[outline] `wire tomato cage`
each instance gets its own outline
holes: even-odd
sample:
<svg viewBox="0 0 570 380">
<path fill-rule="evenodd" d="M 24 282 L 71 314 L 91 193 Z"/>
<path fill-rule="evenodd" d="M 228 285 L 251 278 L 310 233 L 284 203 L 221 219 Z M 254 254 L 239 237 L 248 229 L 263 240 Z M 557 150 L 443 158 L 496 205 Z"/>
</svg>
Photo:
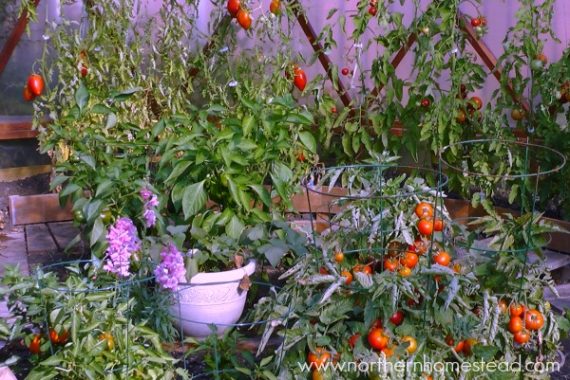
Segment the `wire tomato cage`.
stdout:
<svg viewBox="0 0 570 380">
<path fill-rule="evenodd" d="M 531 254 L 538 256 L 534 261 L 540 263 L 542 248 L 549 244 L 552 237 L 547 229 L 542 229 L 541 215 L 537 211 L 537 204 L 540 200 L 538 193 L 540 181 L 547 177 L 557 176 L 566 164 L 566 157 L 560 152 L 547 146 L 518 140 L 476 139 L 463 141 L 446 146 L 440 152 L 440 162 L 446 172 L 454 175 L 456 182 L 465 181 L 464 189 L 471 193 L 478 203 L 484 203 L 484 212 L 480 215 L 455 218 L 451 227 L 455 230 L 454 244 L 465 253 L 473 253 L 472 257 L 486 258 L 507 271 L 513 267 L 513 272 L 509 274 L 517 278 L 519 284 L 514 297 L 526 298 L 523 289 L 529 268 Z M 487 205 L 494 203 L 496 198 L 508 199 L 508 208 L 501 210 L 489 210 Z M 499 227 L 499 223 L 509 223 L 509 233 Z M 520 266 L 505 264 L 509 259 Z M 517 211 L 511 211 L 513 205 L 518 207 Z"/>
</svg>

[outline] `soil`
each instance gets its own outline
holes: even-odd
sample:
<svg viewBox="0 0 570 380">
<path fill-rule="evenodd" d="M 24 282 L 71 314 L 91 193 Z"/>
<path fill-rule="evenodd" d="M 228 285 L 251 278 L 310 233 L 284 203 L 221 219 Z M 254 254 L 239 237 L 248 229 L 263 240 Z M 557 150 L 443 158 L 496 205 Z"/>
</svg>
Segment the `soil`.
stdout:
<svg viewBox="0 0 570 380">
<path fill-rule="evenodd" d="M 30 354 L 28 350 L 25 346 L 19 342 L 8 342 L 4 347 L 0 348 L 0 363 L 5 361 L 14 356 L 19 358 L 18 362 L 14 365 L 11 365 L 10 368 L 18 379 L 24 379 L 28 374 L 34 366 L 30 360 Z"/>
</svg>

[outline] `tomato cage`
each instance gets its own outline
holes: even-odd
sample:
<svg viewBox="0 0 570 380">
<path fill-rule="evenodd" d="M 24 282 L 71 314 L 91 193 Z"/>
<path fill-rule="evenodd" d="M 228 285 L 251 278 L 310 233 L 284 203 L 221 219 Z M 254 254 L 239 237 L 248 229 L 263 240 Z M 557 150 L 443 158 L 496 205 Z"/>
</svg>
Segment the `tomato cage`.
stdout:
<svg viewBox="0 0 570 380">
<path fill-rule="evenodd" d="M 429 217 L 431 223 L 443 217 L 442 201 L 445 196 L 443 190 L 448 182 L 448 177 L 440 171 L 429 168 L 396 165 L 392 163 L 372 165 L 351 165 L 317 169 L 303 181 L 311 222 L 313 241 L 317 244 L 325 243 L 329 249 L 351 251 L 368 250 L 374 255 L 381 253 L 390 241 L 398 240 L 409 245 L 414 244 L 419 218 L 413 216 L 416 205 L 425 202 L 433 205 Z M 335 236 L 340 238 L 331 243 L 327 236 Z"/>
<path fill-rule="evenodd" d="M 538 205 L 547 206 L 545 200 L 541 200 L 538 193 L 540 181 L 556 180 L 559 173 L 566 163 L 566 157 L 557 150 L 542 145 L 519 141 L 483 139 L 465 141 L 444 147 L 440 154 L 442 166 L 454 180 L 453 185 L 462 187 L 464 191 L 471 195 L 474 204 L 483 206 L 474 210 L 472 214 L 457 216 L 452 223 L 453 236 L 449 236 L 465 261 L 470 261 L 471 266 L 488 275 L 483 285 L 495 289 L 501 289 L 505 297 L 511 292 L 524 303 L 532 287 L 546 286 L 555 289 L 548 269 L 544 267 L 542 249 L 550 244 L 552 232 L 559 231 L 559 228 L 544 221 L 541 213 L 537 212 Z M 529 281 L 529 274 L 540 275 L 544 281 Z M 494 160 L 481 161 L 491 155 L 499 158 Z M 469 178 L 470 184 L 461 182 L 465 178 Z"/>
<path fill-rule="evenodd" d="M 133 293 L 152 286 L 153 276 L 145 277 L 138 275 L 120 278 L 102 270 L 101 264 L 90 260 L 75 260 L 40 266 L 35 271 L 36 286 L 40 295 L 40 303 L 34 306 L 34 321 L 40 326 L 40 335 L 47 337 L 42 345 L 41 350 L 49 350 L 53 356 L 51 361 L 58 360 L 59 366 L 64 373 L 73 373 L 73 368 L 66 368 L 66 361 L 78 351 L 78 346 L 90 353 L 92 374 L 99 377 L 110 376 L 129 379 L 144 360 L 136 352 L 136 346 L 141 345 L 152 345 L 153 337 L 148 334 L 144 325 L 133 319 L 133 308 L 137 306 L 130 300 Z M 107 360 L 105 352 L 124 352 L 124 355 L 113 356 L 123 360 Z M 38 370 L 42 368 L 41 363 Z"/>
</svg>

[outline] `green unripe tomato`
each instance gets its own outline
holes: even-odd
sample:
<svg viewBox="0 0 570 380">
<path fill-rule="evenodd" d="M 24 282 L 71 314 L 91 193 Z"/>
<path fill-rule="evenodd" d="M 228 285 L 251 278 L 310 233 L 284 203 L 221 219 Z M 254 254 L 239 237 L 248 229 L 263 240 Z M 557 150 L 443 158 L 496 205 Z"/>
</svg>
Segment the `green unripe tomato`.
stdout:
<svg viewBox="0 0 570 380">
<path fill-rule="evenodd" d="M 82 223 L 85 222 L 85 216 L 82 210 L 75 210 L 73 214 L 74 220 L 74 221 L 78 223 Z"/>
<path fill-rule="evenodd" d="M 112 221 L 113 217 L 112 213 L 109 209 L 105 209 L 103 210 L 102 210 L 99 216 L 104 224 L 108 224 Z"/>
</svg>

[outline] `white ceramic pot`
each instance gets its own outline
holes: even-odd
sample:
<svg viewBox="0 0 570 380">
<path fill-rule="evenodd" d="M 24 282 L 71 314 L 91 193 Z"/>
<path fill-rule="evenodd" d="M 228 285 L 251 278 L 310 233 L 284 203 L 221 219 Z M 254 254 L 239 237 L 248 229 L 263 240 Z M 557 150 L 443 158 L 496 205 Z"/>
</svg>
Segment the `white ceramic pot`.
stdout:
<svg viewBox="0 0 570 380">
<path fill-rule="evenodd" d="M 239 288 L 240 280 L 246 275 L 250 276 L 255 272 L 256 264 L 253 260 L 241 268 L 228 271 L 209 273 L 199 273 L 194 276 L 189 283 L 180 283 L 178 291 L 175 295 L 174 303 L 170 308 L 170 312 L 178 326 L 182 328 L 185 334 L 199 339 L 203 339 L 212 333 L 209 324 L 215 324 L 217 328 L 217 334 L 221 335 L 228 328 L 239 320 L 245 305 L 247 293 Z"/>
</svg>

